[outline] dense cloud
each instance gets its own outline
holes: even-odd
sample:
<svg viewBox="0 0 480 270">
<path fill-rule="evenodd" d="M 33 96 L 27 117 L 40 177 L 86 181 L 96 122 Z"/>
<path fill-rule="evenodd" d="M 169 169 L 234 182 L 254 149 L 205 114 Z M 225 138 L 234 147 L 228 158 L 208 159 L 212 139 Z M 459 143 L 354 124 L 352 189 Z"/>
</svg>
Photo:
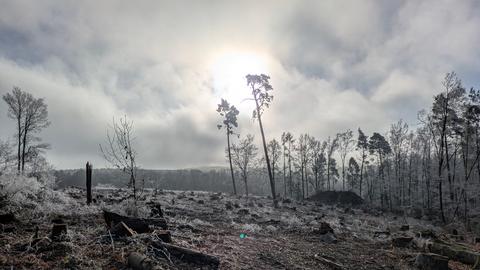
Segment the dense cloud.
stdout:
<svg viewBox="0 0 480 270">
<path fill-rule="evenodd" d="M 84 1 L 2 1 L 0 12 L 0 94 L 8 93 L 14 85 L 46 99 L 52 124 L 41 136 L 53 145 L 47 156 L 57 168 L 80 167 L 88 159 L 101 168 L 105 165 L 97 146 L 104 141 L 106 130 L 113 118 L 126 115 L 134 121 L 140 166 L 151 168 L 173 168 L 224 164 L 224 135 L 216 129 L 217 116 L 214 110 L 220 97 L 230 98 L 216 85 L 212 70 L 212 59 L 222 50 L 248 52 L 263 55 L 275 89 L 273 106 L 265 113 L 265 124 L 268 137 L 279 136 L 284 129 L 297 133 L 307 132 L 322 139 L 339 131 L 361 127 L 368 132 L 385 131 L 393 121 L 403 118 L 414 127 L 418 110 L 428 106 L 433 95 L 439 91 L 442 78 L 447 71 L 456 70 L 467 86 L 479 87 L 480 53 L 480 4 L 476 1 L 383 1 L 357 1 Z M 240 134 L 257 133 L 256 124 L 251 119 L 251 103 L 241 102 Z M 10 138 L 15 124 L 6 117 L 6 107 L 3 102 L 0 106 L 0 138 Z"/>
</svg>

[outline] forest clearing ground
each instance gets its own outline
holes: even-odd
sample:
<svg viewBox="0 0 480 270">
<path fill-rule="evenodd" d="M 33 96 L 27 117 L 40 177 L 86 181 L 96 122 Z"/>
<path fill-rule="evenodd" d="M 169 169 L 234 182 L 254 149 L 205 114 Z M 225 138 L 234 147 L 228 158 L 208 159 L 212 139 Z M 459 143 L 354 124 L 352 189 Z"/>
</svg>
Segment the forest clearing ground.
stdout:
<svg viewBox="0 0 480 270">
<path fill-rule="evenodd" d="M 220 269 L 332 269 L 336 263 L 345 269 L 411 269 L 414 258 L 418 252 L 410 248 L 394 248 L 391 243 L 391 235 L 376 235 L 375 232 L 389 231 L 393 234 L 399 233 L 398 229 L 404 222 L 392 215 L 382 214 L 378 216 L 372 215 L 361 209 L 354 209 L 325 205 L 318 205 L 313 202 L 291 202 L 282 204 L 276 209 L 271 206 L 271 201 L 265 197 L 255 196 L 248 199 L 218 193 L 163 191 L 156 195 L 147 192 L 144 201 L 139 201 L 140 209 L 145 215 L 149 210 L 146 201 L 161 203 L 175 245 L 197 250 L 220 258 Z M 48 237 L 50 233 L 52 216 L 41 216 L 36 219 L 24 220 L 20 217 L 14 233 L 0 233 L 0 266 L 17 269 L 126 269 L 126 257 L 130 252 L 135 251 L 153 258 L 163 269 L 203 269 L 174 258 L 170 261 L 154 253 L 145 240 L 152 236 L 145 234 L 113 240 L 110 236 L 101 212 L 102 208 L 120 211 L 125 205 L 116 201 L 125 195 L 122 191 L 114 194 L 103 194 L 98 197 L 99 203 L 96 211 L 89 214 L 75 214 L 75 209 L 70 213 L 64 213 L 62 217 L 68 225 L 68 241 L 58 243 L 56 248 L 50 244 Z M 333 229 L 337 241 L 327 242 L 315 231 L 323 221 L 328 223 Z M 441 230 L 425 222 L 409 219 L 410 228 Z M 32 245 L 35 232 L 34 226 L 38 226 L 38 238 L 45 242 Z M 76 198 L 83 200 L 83 193 L 79 190 Z M 459 264 L 456 269 L 469 269 Z M 239 237 L 241 233 L 246 234 L 244 238 Z"/>
</svg>

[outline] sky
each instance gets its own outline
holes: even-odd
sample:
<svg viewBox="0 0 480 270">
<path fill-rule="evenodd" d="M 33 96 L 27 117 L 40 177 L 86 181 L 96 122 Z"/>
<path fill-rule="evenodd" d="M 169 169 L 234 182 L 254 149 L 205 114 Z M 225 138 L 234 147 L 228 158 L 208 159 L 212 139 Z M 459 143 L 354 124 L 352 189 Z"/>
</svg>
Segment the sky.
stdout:
<svg viewBox="0 0 480 270">
<path fill-rule="evenodd" d="M 258 123 L 251 120 L 253 107 L 245 79 L 246 74 L 266 73 L 271 77 L 274 99 L 270 108 L 263 114 L 267 139 L 279 138 L 283 131 L 290 131 L 296 136 L 306 132 L 321 140 L 347 129 L 356 130 L 360 127 L 368 134 L 375 132 L 385 133 L 393 122 L 403 119 L 415 130 L 417 124 L 416 115 L 419 110 L 430 106 L 434 95 L 441 91 L 441 81 L 447 72 L 456 71 L 466 87 L 480 88 L 480 2 L 475 0 L 349 1 L 280 1 L 152 1 L 48 1 L 0 0 L 0 94 L 4 95 L 16 86 L 46 100 L 51 125 L 39 134 L 51 147 L 46 157 L 58 169 L 83 167 L 86 161 L 93 162 L 95 167 L 107 167 L 99 149 L 113 120 L 125 116 L 134 123 L 134 144 L 138 154 L 137 163 L 144 168 L 159 169 L 225 165 L 226 136 L 215 127 L 221 120 L 216 111 L 217 105 L 223 97 L 240 109 L 238 133 L 243 136 L 250 133 L 259 138 Z M 7 117 L 7 105 L 0 102 L 0 139 L 13 141 L 15 122 Z"/>
</svg>

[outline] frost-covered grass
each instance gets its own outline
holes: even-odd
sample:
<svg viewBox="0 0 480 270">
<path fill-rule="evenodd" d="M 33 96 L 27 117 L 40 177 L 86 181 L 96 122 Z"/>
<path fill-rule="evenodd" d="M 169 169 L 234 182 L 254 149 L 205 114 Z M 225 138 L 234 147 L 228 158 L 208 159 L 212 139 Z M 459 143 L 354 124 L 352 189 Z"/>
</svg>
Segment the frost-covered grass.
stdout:
<svg viewBox="0 0 480 270">
<path fill-rule="evenodd" d="M 297 228 L 303 225 L 303 224 L 302 220 L 295 215 L 282 215 L 281 219 L 280 219 L 282 223 L 283 223 L 289 226 L 290 227 L 297 227 Z"/>
<path fill-rule="evenodd" d="M 243 224 L 241 227 L 242 230 L 252 232 L 260 232 L 262 230 L 261 226 L 260 226 L 256 224 Z"/>
</svg>

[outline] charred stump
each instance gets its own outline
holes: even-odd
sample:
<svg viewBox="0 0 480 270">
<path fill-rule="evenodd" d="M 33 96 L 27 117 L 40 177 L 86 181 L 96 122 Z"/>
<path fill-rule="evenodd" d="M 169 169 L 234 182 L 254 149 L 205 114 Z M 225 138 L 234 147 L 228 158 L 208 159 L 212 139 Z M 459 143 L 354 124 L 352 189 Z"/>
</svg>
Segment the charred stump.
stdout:
<svg viewBox="0 0 480 270">
<path fill-rule="evenodd" d="M 88 161 L 86 164 L 86 184 L 87 200 L 87 204 L 90 204 L 92 201 L 92 195 L 91 188 L 92 182 L 91 184 L 92 178 L 92 163 L 91 165 Z"/>
</svg>

